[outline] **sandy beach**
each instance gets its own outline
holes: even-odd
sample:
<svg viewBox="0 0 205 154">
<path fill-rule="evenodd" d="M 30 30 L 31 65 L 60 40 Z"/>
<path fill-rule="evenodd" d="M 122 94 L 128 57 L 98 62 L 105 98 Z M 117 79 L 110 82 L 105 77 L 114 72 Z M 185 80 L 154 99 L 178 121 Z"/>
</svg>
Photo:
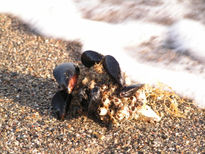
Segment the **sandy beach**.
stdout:
<svg viewBox="0 0 205 154">
<path fill-rule="evenodd" d="M 5 15 L 0 15 L 0 153 L 94 153 L 133 153 L 137 152 L 154 153 L 158 152 L 179 153 L 205 153 L 205 110 L 200 109 L 189 103 L 185 103 L 180 105 L 181 110 L 185 116 L 183 118 L 165 115 L 160 122 L 134 121 L 134 120 L 123 122 L 118 127 L 107 128 L 104 124 L 85 114 L 81 114 L 70 111 L 64 121 L 58 121 L 53 115 L 50 108 L 51 100 L 57 89 L 57 84 L 54 79 L 52 73 L 54 67 L 58 64 L 65 62 L 73 62 L 77 64 L 81 67 L 80 56 L 81 45 L 77 42 L 70 42 L 44 37 L 31 32 L 28 27 L 23 24 L 17 19 L 13 17 Z"/>
</svg>

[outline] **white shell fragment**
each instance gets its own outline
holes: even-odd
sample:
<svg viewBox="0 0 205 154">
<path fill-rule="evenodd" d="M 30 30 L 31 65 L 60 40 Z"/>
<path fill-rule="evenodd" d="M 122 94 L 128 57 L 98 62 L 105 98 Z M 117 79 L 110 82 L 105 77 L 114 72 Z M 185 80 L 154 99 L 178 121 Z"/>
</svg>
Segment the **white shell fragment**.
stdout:
<svg viewBox="0 0 205 154">
<path fill-rule="evenodd" d="M 103 116 L 107 114 L 107 109 L 103 107 L 101 109 L 100 107 L 99 114 L 101 116 Z"/>
<path fill-rule="evenodd" d="M 151 108 L 150 106 L 146 105 L 142 106 L 139 110 L 138 108 L 137 112 L 139 115 L 140 116 L 144 116 L 144 117 L 149 119 L 155 121 L 159 122 L 161 119 L 161 117 L 156 114 Z"/>
</svg>

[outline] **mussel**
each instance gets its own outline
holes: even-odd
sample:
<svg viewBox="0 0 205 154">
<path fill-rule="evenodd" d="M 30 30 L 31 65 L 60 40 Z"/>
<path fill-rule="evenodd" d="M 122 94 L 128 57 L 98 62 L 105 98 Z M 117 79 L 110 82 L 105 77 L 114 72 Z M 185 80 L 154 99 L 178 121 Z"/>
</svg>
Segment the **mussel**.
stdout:
<svg viewBox="0 0 205 154">
<path fill-rule="evenodd" d="M 67 93 L 65 90 L 60 90 L 62 91 L 59 91 L 53 96 L 51 104 L 52 106 L 52 108 L 54 112 L 57 116 L 57 119 L 60 120 L 64 120 L 64 119 L 69 108 L 70 103 L 72 99 L 72 95 Z"/>
<path fill-rule="evenodd" d="M 101 100 L 100 88 L 96 86 L 90 91 L 89 98 L 88 112 L 92 113 L 89 111 L 97 111 L 97 109 L 99 104 L 100 98 Z"/>
<path fill-rule="evenodd" d="M 96 115 L 100 110 L 100 115 L 105 115 L 108 113 L 113 116 L 117 107 L 121 106 L 120 112 L 128 114 L 127 109 L 125 113 L 125 110 L 123 108 L 128 108 L 122 106 L 123 102 L 120 99 L 123 97 L 128 97 L 135 98 L 137 90 L 144 86 L 144 84 L 140 84 L 125 86 L 124 80 L 121 74 L 121 69 L 119 64 L 117 60 L 113 56 L 109 55 L 104 56 L 97 52 L 90 50 L 86 50 L 81 56 L 81 60 L 83 65 L 89 68 L 96 64 L 98 64 L 103 67 L 105 71 L 108 75 L 113 83 L 116 83 L 114 90 L 114 92 L 111 92 L 114 97 L 105 98 L 106 93 L 102 91 L 100 85 L 95 84 L 92 88 L 87 85 L 80 86 L 79 84 L 78 98 L 83 108 L 90 113 Z M 73 97 L 72 94 L 77 94 L 72 92 L 76 85 L 80 71 L 78 66 L 72 63 L 63 63 L 57 66 L 56 66 L 53 72 L 54 77 L 61 88 L 61 90 L 56 92 L 57 93 L 53 96 L 51 104 L 54 112 L 59 120 L 64 120 L 67 113 Z M 105 102 L 110 99 L 111 98 L 110 105 L 106 105 Z M 127 98 L 127 100 L 130 99 L 130 103 L 136 100 L 134 99 Z M 98 108 L 104 105 L 104 109 L 103 106 L 99 111 Z M 105 101 L 101 102 L 104 96 Z M 109 108 L 113 108 L 112 113 Z"/>
<path fill-rule="evenodd" d="M 136 85 L 132 85 L 123 87 L 119 94 L 120 97 L 130 97 L 134 95 L 137 91 L 139 89 L 143 87 L 145 85 L 143 84 L 134 84 Z"/>
<path fill-rule="evenodd" d="M 87 50 L 86 52 L 85 50 L 81 56 L 81 60 L 83 64 L 87 67 L 90 67 L 97 63 L 98 63 L 103 59 L 103 55 L 102 55 L 97 52 L 91 50 Z"/>
<path fill-rule="evenodd" d="M 116 59 L 113 56 L 109 55 L 104 56 L 100 54 L 99 53 L 94 51 L 88 50 L 89 51 L 85 51 L 81 56 L 81 60 L 83 64 L 87 67 L 90 67 L 94 65 L 95 64 L 102 62 L 103 64 L 103 66 L 106 71 L 111 78 L 122 87 L 123 85 L 123 79 L 122 79 L 120 66 Z"/>
<path fill-rule="evenodd" d="M 79 67 L 75 65 L 72 63 L 64 63 L 59 65 L 53 70 L 53 74 L 60 87 L 64 90 L 66 90 L 70 95 L 77 82 L 78 76 L 80 72 Z"/>
<path fill-rule="evenodd" d="M 65 117 L 69 107 L 70 103 L 72 99 L 72 92 L 77 82 L 77 81 L 80 71 L 78 67 L 72 63 L 64 63 L 59 65 L 53 70 L 53 74 L 56 80 L 61 88 L 61 90 L 59 91 L 53 96 L 51 104 L 54 112 L 56 113 L 57 117 L 57 119 L 62 120 L 64 120 Z"/>
<path fill-rule="evenodd" d="M 123 85 L 123 79 L 122 79 L 120 66 L 118 62 L 113 56 L 109 55 L 105 56 L 103 60 L 103 64 L 104 68 L 108 74 L 109 74 L 112 79 L 122 87 Z"/>
</svg>

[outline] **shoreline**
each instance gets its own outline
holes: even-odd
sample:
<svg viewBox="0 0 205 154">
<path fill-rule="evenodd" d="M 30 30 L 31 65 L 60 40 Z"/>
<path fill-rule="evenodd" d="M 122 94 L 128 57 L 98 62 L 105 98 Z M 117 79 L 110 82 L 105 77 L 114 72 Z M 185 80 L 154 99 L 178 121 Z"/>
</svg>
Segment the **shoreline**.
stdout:
<svg viewBox="0 0 205 154">
<path fill-rule="evenodd" d="M 76 42 L 67 42 L 43 37 L 27 32 L 23 24 L 16 19 L 5 15 L 0 15 L 1 22 L 0 25 L 0 35 L 1 39 L 0 46 L 0 130 L 0 152 L 4 153 L 8 152 L 23 153 L 51 152 L 90 153 L 105 153 L 116 152 L 114 153 L 124 152 L 131 153 L 139 151 L 144 152 L 175 152 L 173 153 L 186 152 L 201 153 L 205 152 L 204 144 L 205 110 L 199 109 L 192 105 L 181 106 L 183 113 L 186 114 L 186 118 L 178 118 L 170 116 L 164 116 L 160 122 L 154 123 L 143 121 L 128 121 L 121 123 L 119 127 L 114 127 L 109 130 L 102 124 L 97 122 L 91 117 L 81 114 L 69 112 L 66 120 L 62 121 L 56 120 L 51 113 L 50 106 L 51 99 L 56 91 L 57 85 L 52 75 L 52 71 L 56 64 L 64 62 L 73 62 L 80 65 L 79 53 L 73 51 L 80 51 L 80 45 Z"/>
</svg>

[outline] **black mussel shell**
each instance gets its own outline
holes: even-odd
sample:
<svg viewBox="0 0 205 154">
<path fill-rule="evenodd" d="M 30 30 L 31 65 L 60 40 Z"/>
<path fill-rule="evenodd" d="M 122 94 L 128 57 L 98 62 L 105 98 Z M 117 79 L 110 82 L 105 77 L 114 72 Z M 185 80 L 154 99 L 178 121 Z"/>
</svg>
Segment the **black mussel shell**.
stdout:
<svg viewBox="0 0 205 154">
<path fill-rule="evenodd" d="M 98 63 L 103 59 L 103 55 L 102 55 L 97 52 L 90 50 L 88 50 L 84 52 L 83 53 L 81 56 L 81 60 L 83 64 L 87 67 L 90 67 L 97 63 Z"/>
<path fill-rule="evenodd" d="M 90 89 L 87 87 L 82 88 L 79 93 L 79 99 L 83 108 L 84 108 L 84 110 L 89 112 L 90 113 L 94 113 L 92 112 L 97 111 L 97 109 L 100 103 L 99 102 L 101 98 L 100 88 L 97 86 L 96 86 L 92 89 Z"/>
<path fill-rule="evenodd" d="M 65 63 L 61 64 L 55 67 L 54 71 L 53 69 L 53 74 L 60 87 L 64 90 L 65 90 L 69 91 L 70 94 L 72 90 L 70 92 L 69 90 L 70 87 L 68 87 L 69 85 L 70 80 L 72 82 L 71 86 L 72 84 L 71 90 L 72 88 L 73 89 L 77 81 L 77 78 L 80 72 L 79 67 L 75 65 L 72 63 Z M 71 80 L 72 79 L 74 80 Z"/>
<path fill-rule="evenodd" d="M 94 112 L 96 112 L 98 107 L 100 103 L 99 102 L 101 97 L 100 88 L 97 86 L 94 87 L 94 88 L 90 90 L 89 100 L 88 111 L 88 112 L 92 114 Z"/>
<path fill-rule="evenodd" d="M 108 55 L 104 57 L 103 64 L 104 68 L 108 74 L 109 74 L 111 78 L 121 86 L 123 86 L 123 79 L 122 79 L 120 66 L 118 62 L 113 56 L 109 55 Z"/>
<path fill-rule="evenodd" d="M 57 119 L 60 120 L 64 120 L 64 119 L 69 108 L 70 103 L 72 99 L 72 95 L 67 93 L 66 91 L 62 90 L 60 91 L 59 91 L 53 96 L 51 104 L 52 106 L 52 108 L 54 112 L 57 116 Z"/>
<path fill-rule="evenodd" d="M 119 96 L 120 94 L 120 97 L 130 97 L 134 95 L 138 89 L 142 88 L 144 85 L 145 84 L 135 84 L 137 85 L 132 85 L 124 87 L 123 88 L 120 92 Z"/>
</svg>

